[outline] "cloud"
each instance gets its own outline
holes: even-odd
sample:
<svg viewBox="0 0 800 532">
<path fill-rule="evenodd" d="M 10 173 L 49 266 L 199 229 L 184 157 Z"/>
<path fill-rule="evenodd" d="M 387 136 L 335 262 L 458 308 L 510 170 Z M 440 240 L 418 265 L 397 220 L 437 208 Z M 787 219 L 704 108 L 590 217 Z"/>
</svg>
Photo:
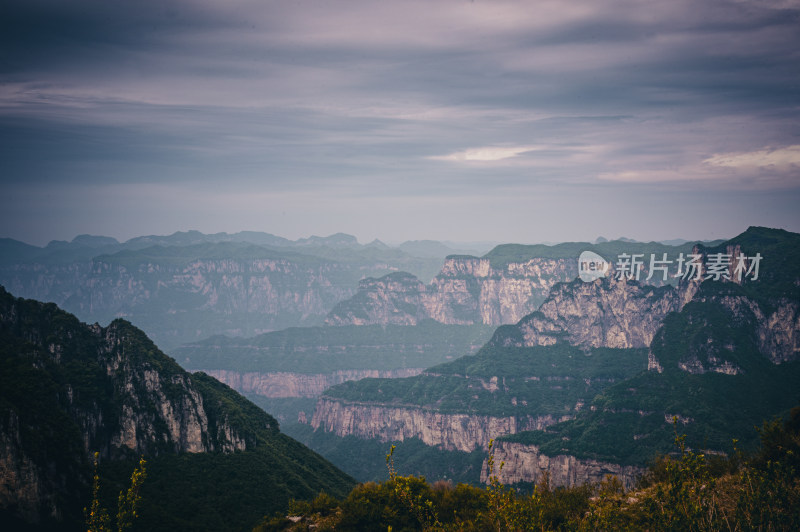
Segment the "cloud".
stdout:
<svg viewBox="0 0 800 532">
<path fill-rule="evenodd" d="M 434 160 L 461 162 L 485 162 L 498 161 L 515 157 L 522 154 L 542 149 L 542 146 L 521 146 L 509 147 L 488 146 L 484 147 L 472 148 L 466 150 L 440 156 L 432 156 L 427 158 Z"/>
<path fill-rule="evenodd" d="M 800 169 L 800 144 L 779 148 L 764 148 L 760 150 L 747 152 L 736 152 L 716 154 L 702 162 L 706 164 L 719 167 L 726 167 L 740 169 L 749 169 L 764 168 L 778 170 Z"/>
<path fill-rule="evenodd" d="M 706 185 L 725 180 L 731 181 L 731 176 L 720 172 L 714 173 L 697 167 L 688 166 L 675 169 L 642 169 L 612 172 L 604 172 L 596 175 L 600 181 L 624 183 L 634 185 L 648 185 L 659 184 L 664 185 L 672 183 L 684 186 L 690 183 L 701 185 Z"/>
<path fill-rule="evenodd" d="M 598 180 L 607 181 L 641 185 L 648 184 L 687 183 L 691 182 L 700 185 L 712 185 L 717 189 L 722 184 L 731 189 L 768 190 L 766 189 L 796 188 L 800 182 L 800 144 L 779 148 L 765 148 L 758 150 L 721 153 L 694 163 L 685 163 L 672 168 L 636 169 L 599 173 Z"/>
<path fill-rule="evenodd" d="M 800 190 L 796 171 L 800 118 L 796 89 L 800 67 L 797 1 L 657 0 L 483 1 L 452 0 L 391 2 L 302 0 L 176 0 L 168 4 L 95 0 L 5 0 L 0 21 L 0 179 L 11 205 L 26 186 L 32 199 L 57 184 L 68 189 L 113 183 L 108 196 L 123 195 L 124 184 L 149 190 L 161 183 L 203 191 L 192 203 L 210 206 L 221 189 L 244 191 L 249 198 L 279 193 L 301 206 L 308 191 L 340 191 L 342 202 L 396 204 L 399 211 L 429 199 L 442 209 L 459 209 L 465 194 L 487 203 L 493 194 L 507 194 L 490 205 L 497 230 L 507 230 L 505 201 L 539 197 L 548 185 L 570 192 L 548 196 L 548 208 L 566 212 L 577 189 L 625 195 L 669 188 L 676 193 L 670 206 L 681 205 L 700 187 L 714 190 L 712 203 L 725 191 L 775 193 L 778 184 Z M 340 229 L 341 217 L 310 208 L 306 214 L 329 229 L 308 229 L 309 233 Z M 42 217 L 54 199 L 18 212 L 19 220 Z M 413 217 L 397 217 L 397 224 L 418 224 L 406 234 L 429 230 Z M 462 226 L 459 238 L 470 239 L 469 231 L 491 228 Z"/>
</svg>

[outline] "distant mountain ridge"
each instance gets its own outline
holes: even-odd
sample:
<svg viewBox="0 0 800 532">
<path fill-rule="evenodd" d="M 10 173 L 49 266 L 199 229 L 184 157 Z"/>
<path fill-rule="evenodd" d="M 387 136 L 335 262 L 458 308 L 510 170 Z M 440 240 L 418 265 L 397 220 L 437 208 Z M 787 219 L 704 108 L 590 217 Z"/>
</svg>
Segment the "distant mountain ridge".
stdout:
<svg viewBox="0 0 800 532">
<path fill-rule="evenodd" d="M 207 234 L 195 230 L 175 232 L 169 235 L 152 235 L 135 237 L 123 242 L 111 237 L 84 234 L 76 236 L 72 241 L 53 240 L 43 247 L 35 246 L 9 238 L 0 238 L 0 262 L 18 262 L 36 259 L 48 263 L 54 263 L 76 260 L 89 260 L 100 254 L 110 255 L 122 251 L 137 251 L 156 246 L 165 247 L 184 247 L 204 244 L 235 243 L 282 249 L 295 248 L 306 254 L 328 256 L 332 250 L 349 251 L 362 251 L 367 249 L 400 252 L 397 256 L 415 256 L 419 258 L 441 258 L 437 255 L 415 255 L 405 252 L 400 248 L 392 248 L 378 241 L 363 245 L 358 243 L 356 237 L 343 233 L 337 233 L 324 237 L 313 235 L 309 237 L 292 240 L 265 232 L 249 231 Z"/>
<path fill-rule="evenodd" d="M 362 246 L 353 236 L 339 233 L 325 237 L 312 236 L 294 241 L 263 232 L 220 233 L 207 235 L 195 230 L 164 236 L 135 237 L 122 244 L 109 237 L 80 235 L 71 242 L 52 241 L 43 249 L 10 239 L 0 239 L 0 283 L 19 296 L 54 302 L 88 322 L 107 322 L 120 316 L 136 324 L 166 350 L 218 334 L 249 336 L 296 326 L 357 323 L 408 323 L 428 318 L 450 324 L 511 324 L 538 307 L 554 283 L 576 277 L 576 258 L 584 248 L 610 254 L 623 250 L 679 250 L 659 244 L 611 242 L 596 246 L 586 243 L 569 243 L 552 246 L 500 245 L 481 257 L 451 254 L 442 259 L 442 253 L 465 251 L 432 241 L 407 242 L 394 249 L 376 241 Z M 419 300 L 392 309 L 390 290 L 383 313 L 361 319 L 358 300 L 343 304 L 357 314 L 330 313 L 336 305 L 369 290 L 367 284 L 359 288 L 359 282 L 379 279 L 372 286 L 378 287 L 386 274 L 404 272 L 413 276 L 423 287 Z"/>
<path fill-rule="evenodd" d="M 16 294 L 43 301 L 53 301 L 88 322 L 107 322 L 121 316 L 143 328 L 159 345 L 168 348 L 214 335 L 248 336 L 292 326 L 317 325 L 337 302 L 354 294 L 359 278 L 407 269 L 423 276 L 433 276 L 440 266 L 439 259 L 413 257 L 397 249 L 357 245 L 353 236 L 314 237 L 295 243 L 264 233 L 247 233 L 207 235 L 191 231 L 163 237 L 139 237 L 122 244 L 115 244 L 106 238 L 82 236 L 69 243 L 52 243 L 45 248 L 38 248 L 8 239 L 0 240 L 0 283 Z"/>
</svg>

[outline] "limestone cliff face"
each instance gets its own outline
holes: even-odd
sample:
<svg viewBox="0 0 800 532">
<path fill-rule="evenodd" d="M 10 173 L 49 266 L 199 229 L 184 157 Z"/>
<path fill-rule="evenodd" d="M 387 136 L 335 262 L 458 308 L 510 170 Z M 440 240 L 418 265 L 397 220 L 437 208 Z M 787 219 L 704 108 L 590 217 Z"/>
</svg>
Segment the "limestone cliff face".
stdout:
<svg viewBox="0 0 800 532">
<path fill-rule="evenodd" d="M 800 359 L 800 305 L 797 301 L 781 300 L 772 312 L 766 313 L 760 311 L 757 333 L 761 352 L 767 355 L 773 363 L 777 364 L 794 360 Z"/>
<path fill-rule="evenodd" d="M 538 483 L 544 473 L 548 473 L 550 486 L 575 486 L 602 481 L 607 475 L 617 476 L 627 490 L 634 487 L 637 479 L 645 470 L 639 467 L 621 465 L 589 459 L 581 459 L 568 455 L 559 455 L 552 457 L 541 454 L 537 446 L 511 442 L 499 441 L 494 443 L 493 450 L 495 464 L 504 463 L 503 469 L 494 470 L 493 475 L 506 485 L 521 482 L 531 482 Z M 489 482 L 488 464 L 485 460 L 481 472 L 481 482 Z"/>
<path fill-rule="evenodd" d="M 696 287 L 691 293 L 693 301 L 700 305 L 711 305 L 726 315 L 728 327 L 753 332 L 756 350 L 773 364 L 779 364 L 800 359 L 800 302 L 796 299 L 779 295 L 764 296 L 761 290 L 754 292 L 737 289 L 749 282 L 748 276 L 741 273 L 751 271 L 753 261 L 738 243 L 721 247 L 718 252 L 731 258 L 730 264 L 722 272 L 718 281 L 704 281 L 722 287 L 716 290 L 709 289 L 712 284 L 694 283 Z M 735 352 L 743 347 L 731 339 L 720 341 L 721 335 L 708 337 L 703 345 L 692 345 L 677 359 L 677 365 L 681 370 L 694 374 L 702 374 L 712 372 L 730 375 L 737 375 L 745 371 L 735 360 Z M 795 265 L 785 270 L 770 272 L 772 276 L 783 276 L 795 286 L 800 286 L 800 282 Z M 662 372 L 666 363 L 651 354 L 650 369 Z M 690 320 L 696 322 L 707 322 L 707 312 L 690 312 Z M 708 251 L 695 248 L 694 252 L 702 255 L 704 263 L 709 259 Z M 707 268 L 702 268 L 702 278 L 710 277 Z M 720 325 L 708 323 L 709 327 Z"/>
<path fill-rule="evenodd" d="M 578 279 L 571 282 L 555 284 L 539 310 L 524 317 L 515 325 L 508 325 L 497 330 L 490 343 L 499 346 L 539 346 L 564 342 L 583 347 L 635 348 L 648 346 L 668 313 L 680 310 L 697 290 L 697 283 L 685 283 L 678 287 L 666 286 L 656 287 L 610 277 L 586 283 Z M 350 434 L 365 438 L 376 438 L 386 441 L 413 437 L 442 448 L 469 451 L 476 446 L 485 447 L 491 438 L 526 430 L 540 429 L 563 419 L 571 419 L 573 413 L 560 419 L 550 416 L 515 418 L 493 418 L 468 414 L 447 414 L 400 405 L 357 404 L 347 403 L 323 396 L 317 406 L 311 425 L 342 436 Z M 475 280 L 492 272 L 489 261 L 474 259 L 457 259 L 449 262 L 434 283 L 440 283 L 437 291 L 415 282 L 415 292 L 422 302 L 427 289 L 440 296 L 449 287 L 453 296 L 448 304 L 440 303 L 439 309 L 463 308 L 464 294 L 481 293 Z M 391 298 L 391 284 L 391 280 L 383 279 L 372 283 L 369 293 L 378 308 L 387 308 L 382 302 Z M 483 278 L 483 287 L 501 285 L 513 293 L 516 280 Z M 535 260 L 525 265 L 509 265 L 533 276 L 541 274 L 541 264 Z M 514 305 L 501 306 L 497 302 L 513 300 L 510 296 L 486 304 L 485 309 L 513 309 Z M 494 291 L 486 290 L 484 294 L 503 294 L 502 290 Z M 438 318 L 450 319 L 442 313 Z"/>
<path fill-rule="evenodd" d="M 782 298 L 778 300 L 770 308 L 766 309 L 748 297 L 727 295 L 716 300 L 731 313 L 732 319 L 742 323 L 746 322 L 755 328 L 757 337 L 757 344 L 760 352 L 775 364 L 796 360 L 800 354 L 800 304 L 796 301 L 792 301 Z"/>
<path fill-rule="evenodd" d="M 209 421 L 204 398 L 196 387 L 190 374 L 180 371 L 160 371 L 150 364 L 142 364 L 126 355 L 126 345 L 130 350 L 129 327 L 116 321 L 106 329 L 94 327 L 94 331 L 101 337 L 101 350 L 107 353 L 103 360 L 107 377 L 114 382 L 115 392 L 121 405 L 115 426 L 99 418 L 92 419 L 92 413 L 76 412 L 82 423 L 86 427 L 87 451 L 98 448 L 90 445 L 108 437 L 106 448 L 125 447 L 139 453 L 152 453 L 167 450 L 175 452 L 199 452 L 243 450 L 247 448 L 247 440 L 224 419 Z M 110 434 L 100 435 L 100 429 L 106 430 L 113 426 Z M 102 419 L 102 410 L 95 413 Z"/>
<path fill-rule="evenodd" d="M 632 348 L 648 347 L 664 318 L 670 312 L 679 311 L 697 289 L 695 284 L 687 283 L 678 288 L 670 286 L 655 287 L 624 279 L 620 280 L 610 277 L 587 282 L 577 279 L 571 282 L 556 285 L 539 309 L 520 320 L 515 329 L 506 329 L 499 331 L 492 340 L 493 345 L 517 346 L 551 345 L 561 341 L 586 347 Z"/>
<path fill-rule="evenodd" d="M 443 449 L 470 452 L 479 448 L 487 449 L 490 440 L 499 436 L 527 430 L 540 430 L 550 425 L 570 418 L 570 416 L 559 418 L 552 416 L 499 417 L 452 413 L 446 413 L 420 408 L 354 403 L 322 397 L 317 403 L 311 425 L 316 430 L 321 428 L 327 432 L 332 432 L 339 436 L 353 435 L 365 439 L 377 439 L 381 441 L 402 441 L 409 438 L 416 438 L 431 446 L 435 446 Z"/>
<path fill-rule="evenodd" d="M 473 257 L 449 257 L 431 284 L 426 285 L 410 274 L 396 273 L 377 279 L 362 279 L 357 294 L 351 299 L 338 304 L 327 316 L 326 323 L 333 325 L 387 323 L 413 325 L 424 319 L 432 319 L 445 324 L 479 324 L 496 325 L 513 323 L 534 310 L 546 297 L 551 287 L 557 283 L 574 278 L 577 274 L 576 260 L 534 258 L 521 263 L 510 263 L 500 269 L 493 268 L 489 260 Z"/>
<path fill-rule="evenodd" d="M 533 277 L 547 278 L 549 294 L 535 313 L 532 308 L 514 325 L 500 326 L 490 342 L 495 347 L 526 347 L 568 344 L 584 348 L 651 348 L 647 368 L 671 378 L 682 373 L 737 375 L 765 366 L 758 353 L 776 365 L 800 358 L 800 305 L 797 298 L 798 277 L 795 256 L 798 235 L 785 235 L 775 231 L 755 229 L 729 243 L 712 248 L 695 247 L 689 254 L 699 259 L 700 269 L 674 286 L 652 286 L 611 276 L 590 282 L 578 280 L 559 283 L 536 269 L 534 260 L 525 267 L 537 275 L 518 275 L 511 284 L 511 275 L 493 270 L 490 261 L 473 258 L 451 258 L 431 285 L 413 282 L 414 297 L 403 302 L 412 308 L 404 314 L 401 304 L 393 306 L 397 314 L 428 317 L 445 322 L 462 319 L 501 323 L 531 301 L 528 296 Z M 516 433 L 538 423 L 520 418 L 492 418 L 456 413 L 434 411 L 437 398 L 426 398 L 431 410 L 392 402 L 374 403 L 364 392 L 347 394 L 351 398 L 360 397 L 364 403 L 350 403 L 323 396 L 318 403 L 312 425 L 337 434 L 389 440 L 416 437 L 433 446 L 468 451 L 487 444 L 489 437 Z M 571 456 L 544 456 L 537 447 L 500 441 L 495 454 L 496 463 L 506 462 L 501 478 L 504 482 L 535 481 L 542 470 L 550 472 L 552 482 L 564 486 L 600 480 L 607 474 L 615 474 L 629 485 L 640 470 Z M 370 293 L 376 309 L 406 288 L 393 287 L 379 280 L 363 290 Z M 742 272 L 754 272 L 756 254 L 761 252 L 772 261 L 762 264 L 761 277 L 755 285 Z M 353 304 L 347 311 L 361 310 L 360 319 L 365 323 L 382 318 L 375 310 Z M 331 323 L 349 323 L 348 313 L 337 308 L 328 316 Z M 723 256 L 732 260 L 725 268 L 707 266 Z M 655 373 L 638 374 L 646 383 L 663 377 Z M 566 264 L 563 271 L 570 274 L 564 280 L 576 278 Z M 502 349 L 486 351 L 502 358 Z M 668 423 L 672 418 L 672 411 L 662 414 Z M 676 413 L 683 423 L 695 422 Z M 538 264 L 554 265 L 558 261 L 542 261 Z M 509 294 L 503 295 L 502 287 L 508 287 Z"/>
<path fill-rule="evenodd" d="M 661 372 L 676 366 L 681 370 L 693 374 L 717 373 L 735 375 L 748 371 L 738 363 L 738 352 L 751 349 L 747 344 L 752 341 L 752 349 L 775 365 L 800 359 L 800 307 L 797 302 L 781 298 L 769 305 L 764 305 L 742 294 L 729 294 L 705 296 L 701 291 L 697 303 L 713 305 L 725 314 L 730 327 L 745 331 L 752 331 L 752 337 L 745 337 L 745 344 L 741 339 L 731 338 L 724 334 L 708 335 L 686 346 L 679 353 L 673 353 L 660 348 L 661 355 L 655 356 L 652 351 L 656 349 L 655 341 L 651 348 L 649 369 Z M 712 324 L 707 323 L 705 315 L 701 312 L 691 314 L 689 319 L 694 323 L 703 324 L 711 331 Z"/>
<path fill-rule="evenodd" d="M 424 368 L 403 368 L 392 370 L 377 370 L 373 369 L 353 370 L 339 370 L 331 373 L 307 374 L 284 372 L 271 372 L 267 373 L 251 372 L 239 372 L 228 370 L 203 370 L 204 372 L 243 394 L 253 394 L 273 398 L 310 397 L 318 397 L 329 387 L 348 381 L 359 380 L 365 378 L 399 378 L 415 376 L 421 373 Z"/>
</svg>

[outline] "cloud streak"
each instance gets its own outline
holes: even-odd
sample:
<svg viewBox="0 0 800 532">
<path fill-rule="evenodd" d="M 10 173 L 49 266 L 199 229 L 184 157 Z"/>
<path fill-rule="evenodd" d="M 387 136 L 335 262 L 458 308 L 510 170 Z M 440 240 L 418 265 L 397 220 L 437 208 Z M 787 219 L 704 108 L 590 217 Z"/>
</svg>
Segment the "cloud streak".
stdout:
<svg viewBox="0 0 800 532">
<path fill-rule="evenodd" d="M 765 148 L 757 151 L 716 154 L 703 162 L 713 166 L 743 169 L 768 168 L 779 170 L 800 172 L 800 144 L 779 148 Z"/>
<path fill-rule="evenodd" d="M 525 154 L 542 149 L 540 146 L 521 146 L 511 147 L 487 146 L 485 147 L 471 148 L 466 150 L 440 156 L 431 156 L 430 159 L 435 160 L 459 162 L 491 162 L 500 161 L 516 157 L 521 154 Z"/>
</svg>

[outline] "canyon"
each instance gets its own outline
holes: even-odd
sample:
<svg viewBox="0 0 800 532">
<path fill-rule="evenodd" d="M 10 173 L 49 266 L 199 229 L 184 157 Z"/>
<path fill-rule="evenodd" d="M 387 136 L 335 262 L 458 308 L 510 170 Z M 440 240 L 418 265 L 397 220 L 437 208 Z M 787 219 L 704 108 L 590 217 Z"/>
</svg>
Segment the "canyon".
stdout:
<svg viewBox="0 0 800 532">
<path fill-rule="evenodd" d="M 750 426 L 765 412 L 791 406 L 791 381 L 781 374 L 794 374 L 799 357 L 798 272 L 790 257 L 798 235 L 753 227 L 733 240 L 712 246 L 696 246 L 691 251 L 705 264 L 714 257 L 725 256 L 733 258 L 716 276 L 703 266 L 696 277 L 670 285 L 652 286 L 612 275 L 592 281 L 555 282 L 539 306 L 514 323 L 500 326 L 484 348 L 471 358 L 485 357 L 480 374 L 464 373 L 466 365 L 457 360 L 395 384 L 359 383 L 334 387 L 319 398 L 311 426 L 338 435 L 393 441 L 414 436 L 437 448 L 468 452 L 498 436 L 494 450 L 511 464 L 503 475 L 507 482 L 534 481 L 546 470 L 556 485 L 570 485 L 586 481 L 598 482 L 612 472 L 629 485 L 643 464 L 624 463 L 623 448 L 669 451 L 671 418 L 680 419 L 692 438 L 708 420 L 704 405 L 694 404 L 684 392 L 660 400 L 673 408 L 657 412 L 658 393 L 665 385 L 681 391 L 688 375 L 719 374 L 738 381 L 699 381 L 694 386 L 709 387 L 704 393 L 729 394 L 729 387 L 747 386 L 759 390 L 765 381 L 786 392 L 759 406 Z M 477 404 L 496 405 L 503 391 L 513 396 L 506 379 L 491 378 L 492 356 L 498 368 L 509 355 L 516 361 L 524 361 L 523 352 L 537 357 L 537 348 L 571 344 L 593 357 L 596 349 L 617 349 L 620 354 L 634 348 L 647 349 L 647 361 L 638 377 L 607 382 L 610 400 L 605 392 L 565 405 L 561 415 L 554 416 L 562 424 L 546 423 L 533 429 L 546 436 L 547 446 L 502 438 L 527 431 L 526 420 L 556 413 L 527 400 L 523 416 L 488 416 L 476 412 Z M 393 316 L 431 316 L 425 297 L 429 288 L 408 278 L 372 281 L 346 306 L 340 304 L 332 313 L 336 319 L 378 320 Z M 567 441 L 586 432 L 586 424 L 624 424 L 626 443 L 615 452 L 613 445 L 595 457 L 588 456 L 593 441 L 584 435 L 573 442 Z M 474 402 L 462 391 L 462 410 L 452 402 L 449 390 L 437 396 L 430 378 L 443 379 L 454 373 L 483 381 L 487 392 L 474 387 Z M 737 277 L 736 268 L 753 273 L 753 258 L 759 253 L 772 258 L 787 257 L 755 279 Z M 490 272 L 490 262 L 473 262 L 467 271 L 472 274 Z M 491 314 L 476 313 L 478 297 L 472 296 L 472 319 L 480 321 Z M 521 366 L 518 377 L 546 380 Z M 414 393 L 425 393 L 425 399 L 406 404 Z M 520 412 L 518 396 L 505 409 Z M 563 387 L 571 378 L 565 374 L 561 384 L 553 382 L 551 388 Z M 410 311 L 385 313 L 385 308 L 404 309 Z M 726 427 L 716 424 L 714 429 L 722 435 Z M 559 445 L 557 434 L 564 434 L 565 444 Z M 437 405 L 448 403 L 446 411 Z"/>
</svg>

